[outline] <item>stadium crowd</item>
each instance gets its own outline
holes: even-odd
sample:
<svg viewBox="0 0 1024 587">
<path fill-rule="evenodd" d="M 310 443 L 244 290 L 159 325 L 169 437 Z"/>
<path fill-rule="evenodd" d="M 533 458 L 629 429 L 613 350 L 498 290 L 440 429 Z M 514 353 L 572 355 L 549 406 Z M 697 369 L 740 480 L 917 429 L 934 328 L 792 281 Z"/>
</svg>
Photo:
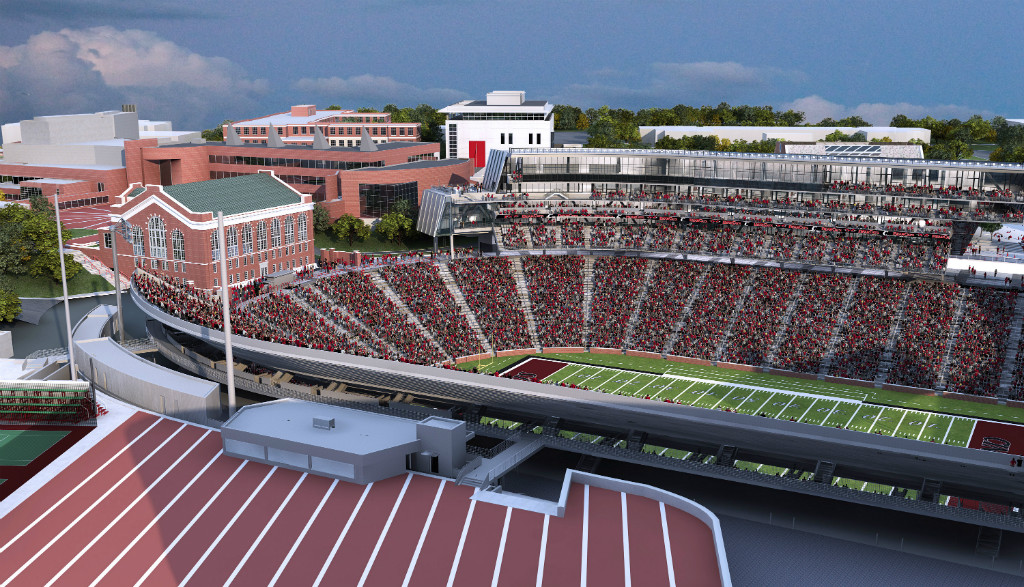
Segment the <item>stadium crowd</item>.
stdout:
<svg viewBox="0 0 1024 587">
<path fill-rule="evenodd" d="M 962 318 L 950 364 L 956 366 L 950 370 L 946 383 L 946 390 L 954 392 L 993 396 L 998 390 L 1010 327 L 1016 303 L 1017 292 L 978 288 L 967 290 Z"/>
<path fill-rule="evenodd" d="M 808 275 L 807 281 L 801 293 L 800 299 L 794 311 L 784 339 L 776 355 L 774 365 L 779 368 L 793 371 L 813 373 L 817 373 L 824 356 L 839 314 L 845 293 L 852 279 L 849 275 L 822 273 L 813 273 Z"/>
<path fill-rule="evenodd" d="M 424 327 L 431 332 L 434 339 L 450 357 L 456 357 L 483 352 L 483 348 L 464 315 L 441 278 L 436 263 L 411 263 L 385 267 L 380 270 L 380 274 L 395 291 Z"/>
<path fill-rule="evenodd" d="M 624 345 L 627 326 L 632 314 L 635 300 L 642 288 L 648 261 L 637 257 L 598 257 L 594 263 L 594 269 L 591 311 L 588 324 L 589 332 L 588 344 L 593 347 L 620 348 Z"/>
<path fill-rule="evenodd" d="M 800 279 L 801 273 L 794 271 L 785 271 L 775 268 L 763 268 L 756 273 L 753 283 L 753 288 L 747 298 L 744 306 L 733 327 L 720 359 L 728 362 L 755 365 L 765 364 L 777 333 L 781 327 L 787 305 Z"/>
<path fill-rule="evenodd" d="M 652 275 L 647 294 L 643 300 L 632 340 L 632 348 L 652 352 L 662 352 L 675 326 L 681 318 L 686 302 L 701 274 L 708 266 L 697 263 L 676 261 L 655 261 L 657 265 Z"/>
<path fill-rule="evenodd" d="M 531 301 L 531 309 L 535 317 L 537 332 L 541 346 L 583 346 L 583 280 L 582 271 L 585 260 L 580 256 L 543 256 L 541 257 L 526 257 L 522 259 L 526 282 Z"/>
<path fill-rule="evenodd" d="M 961 290 L 954 284 L 935 282 L 916 282 L 912 286 L 893 357 L 887 381 L 894 384 L 930 388 L 936 385 L 945 354 L 949 331 L 952 326 L 956 307 L 956 299 Z"/>
<path fill-rule="evenodd" d="M 868 277 L 862 277 L 859 283 L 839 335 L 840 342 L 836 346 L 830 374 L 834 376 L 865 380 L 870 380 L 875 377 L 882 354 L 886 346 L 893 322 L 898 319 L 899 299 L 908 285 L 901 281 Z"/>
<path fill-rule="evenodd" d="M 755 270 L 749 267 L 724 264 L 715 264 L 709 269 L 697 298 L 693 303 L 690 314 L 685 321 L 673 350 L 673 354 L 709 360 L 714 360 L 719 343 L 735 311 L 743 290 Z"/>
<path fill-rule="evenodd" d="M 511 262 L 504 258 L 482 259 L 468 258 L 450 262 L 448 266 L 467 303 L 476 315 L 480 327 L 494 349 L 508 349 L 527 348 L 531 346 L 527 323 L 522 311 L 515 284 L 512 275 Z"/>
</svg>

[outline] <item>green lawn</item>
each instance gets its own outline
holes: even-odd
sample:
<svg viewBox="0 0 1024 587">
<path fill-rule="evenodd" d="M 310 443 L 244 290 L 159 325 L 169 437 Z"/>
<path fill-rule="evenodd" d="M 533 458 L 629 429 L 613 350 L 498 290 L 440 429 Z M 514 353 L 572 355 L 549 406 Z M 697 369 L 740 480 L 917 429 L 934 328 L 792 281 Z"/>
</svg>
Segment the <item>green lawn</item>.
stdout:
<svg viewBox="0 0 1024 587">
<path fill-rule="evenodd" d="M 587 353 L 546 354 L 541 357 L 659 374 L 667 373 L 725 383 L 736 383 L 777 390 L 798 392 L 861 401 L 889 406 L 1024 424 L 1024 409 L 978 403 L 930 395 L 921 395 L 863 387 L 830 383 L 822 381 L 746 372 L 714 367 L 695 366 L 659 359 Z M 523 357 L 502 357 L 479 362 L 465 363 L 459 366 L 468 370 L 477 365 L 480 371 L 490 373 L 523 359 Z M 586 384 L 593 389 L 594 385 Z"/>
<path fill-rule="evenodd" d="M 332 248 L 343 251 L 380 252 L 403 252 L 413 250 L 433 250 L 433 239 L 427 235 L 420 233 L 400 244 L 379 240 L 376 234 L 371 234 L 365 241 L 349 244 L 347 240 L 339 239 L 332 233 L 314 233 L 315 248 Z M 455 237 L 455 247 L 466 247 L 475 246 L 477 242 L 477 237 Z M 446 248 L 449 244 L 448 238 L 438 240 L 439 249 Z"/>
<path fill-rule="evenodd" d="M 70 238 L 75 238 L 94 235 L 99 233 L 97 230 L 89 229 L 68 229 L 64 232 L 70 235 Z"/>
<path fill-rule="evenodd" d="M 8 275 L 10 282 L 13 286 L 18 297 L 34 297 L 47 298 L 63 296 L 61 283 L 45 277 L 33 277 L 26 275 Z M 111 291 L 115 288 L 102 277 L 94 275 L 82 269 L 72 278 L 68 280 L 68 295 L 75 295 L 89 293 Z"/>
</svg>

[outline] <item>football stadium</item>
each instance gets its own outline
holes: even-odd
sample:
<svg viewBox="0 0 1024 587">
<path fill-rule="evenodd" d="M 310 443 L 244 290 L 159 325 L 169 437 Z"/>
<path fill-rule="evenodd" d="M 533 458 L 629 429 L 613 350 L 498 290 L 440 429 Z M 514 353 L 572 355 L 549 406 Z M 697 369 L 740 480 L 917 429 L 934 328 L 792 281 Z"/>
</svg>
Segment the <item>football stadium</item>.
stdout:
<svg viewBox="0 0 1024 587">
<path fill-rule="evenodd" d="M 151 476 L 182 462 L 202 474 L 210 467 L 227 480 L 192 498 L 201 516 L 171 532 L 157 548 L 145 532 L 186 502 L 170 501 L 116 557 L 97 556 L 95 573 L 73 557 L 54 579 L 104 577 L 116 570 L 142 582 L 157 576 L 176 581 L 386 584 L 564 584 L 611 573 L 624 584 L 730 584 L 721 530 L 704 505 L 748 500 L 769 525 L 846 538 L 838 528 L 882 520 L 900 529 L 874 533 L 874 546 L 913 553 L 901 534 L 969 536 L 967 552 L 1002 572 L 1021 547 L 1024 443 L 1024 356 L 1017 353 L 1024 323 L 1024 272 L 1006 271 L 1015 258 L 1002 256 L 989 277 L 984 254 L 975 254 L 984 223 L 1022 219 L 1024 167 L 1009 164 L 644 150 L 512 149 L 490 153 L 481 186 L 425 190 L 417 227 L 435 238 L 434 252 L 354 257 L 264 277 L 230 289 L 230 340 L 219 291 L 202 290 L 137 266 L 130 291 L 163 364 L 215 383 L 213 390 L 161 395 L 151 415 L 133 415 L 118 433 L 153 458 Z M 315 427 L 344 429 L 352 411 L 380 418 L 379 436 L 397 439 L 412 421 L 418 427 L 434 418 L 466 437 L 465 459 L 448 462 L 443 452 L 406 453 L 396 475 L 383 477 L 357 463 L 316 480 L 316 443 L 288 432 L 291 418 L 248 424 L 262 405 L 289 406 L 300 399 L 338 416 L 313 419 Z M 113 389 L 94 339 L 108 331 L 113 310 L 96 310 L 76 328 L 75 343 L 88 358 L 78 369 L 103 393 Z M 266 516 L 216 511 L 221 490 L 236 481 Z M 218 384 L 237 386 L 244 408 L 223 423 Z M 236 566 L 204 563 L 223 544 L 234 544 Z M 348 532 L 380 538 L 359 548 L 341 547 Z M 220 463 L 223 454 L 244 456 L 255 463 L 244 471 Z M 329 529 L 315 514 L 327 508 L 348 521 Z M 42 553 L 27 552 L 14 567 L 27 576 Z M 273 555 L 262 538 L 268 533 L 293 545 Z M 562 509 L 538 517 L 517 508 L 524 503 Z M 260 536 L 248 551 L 237 544 L 245 529 Z M 454 236 L 475 238 L 476 247 L 454 247 Z M 275 457 L 272 435 L 292 443 Z M 115 444 L 95 458 L 117 463 Z M 192 558 L 177 552 L 199 534 Z M 411 556 L 384 568 L 384 554 Z M 89 488 L 89 466 L 72 471 Z M 927 565 L 936 576 L 949 570 L 933 559 Z M 945 547 L 933 545 L 918 551 L 933 558 Z M 370 479 L 365 489 L 337 479 Z"/>
</svg>

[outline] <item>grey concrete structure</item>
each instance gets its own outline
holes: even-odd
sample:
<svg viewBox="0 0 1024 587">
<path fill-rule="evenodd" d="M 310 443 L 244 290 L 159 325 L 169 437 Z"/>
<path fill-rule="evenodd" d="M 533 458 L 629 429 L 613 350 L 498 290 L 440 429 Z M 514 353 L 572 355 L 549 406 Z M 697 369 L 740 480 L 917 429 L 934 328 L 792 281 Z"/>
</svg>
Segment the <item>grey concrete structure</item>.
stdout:
<svg viewBox="0 0 1024 587">
<path fill-rule="evenodd" d="M 734 413 L 722 412 L 636 398 L 461 372 L 303 348 L 238 337 L 233 344 L 236 356 L 285 371 L 342 381 L 365 388 L 408 393 L 466 405 L 487 405 L 489 410 L 525 421 L 558 418 L 568 429 L 626 436 L 634 432 L 647 433 L 647 442 L 660 446 L 683 446 L 712 455 L 722 446 L 736 447 L 735 458 L 767 463 L 781 462 L 803 470 L 815 470 L 819 463 L 829 463 L 850 478 L 879 479 L 903 487 L 921 487 L 926 480 L 956 495 L 998 503 L 1018 504 L 1024 492 L 1024 478 L 1008 465 L 1008 455 L 984 451 Z M 223 334 L 168 315 L 145 300 L 133 289 L 132 294 L 139 308 L 162 323 L 218 346 L 223 346 Z"/>
<path fill-rule="evenodd" d="M 80 375 L 91 382 L 99 389 L 111 395 L 140 407 L 154 412 L 204 425 L 216 425 L 220 412 L 219 384 L 187 375 L 156 364 L 139 357 L 110 338 L 112 320 L 116 313 L 116 307 L 101 304 L 80 320 L 73 331 L 77 367 Z"/>
<path fill-rule="evenodd" d="M 433 417 L 418 422 L 359 410 L 289 399 L 244 406 L 221 427 L 225 454 L 237 457 L 362 484 L 378 481 L 412 470 L 452 477 L 465 460 L 467 434 L 464 422 Z"/>
</svg>

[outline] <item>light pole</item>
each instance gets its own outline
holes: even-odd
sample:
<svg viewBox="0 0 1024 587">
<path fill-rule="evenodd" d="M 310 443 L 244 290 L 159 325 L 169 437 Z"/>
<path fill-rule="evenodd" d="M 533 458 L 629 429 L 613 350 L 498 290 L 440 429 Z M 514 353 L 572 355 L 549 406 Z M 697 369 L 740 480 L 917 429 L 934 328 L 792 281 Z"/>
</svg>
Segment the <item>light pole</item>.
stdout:
<svg viewBox="0 0 1024 587">
<path fill-rule="evenodd" d="M 69 356 L 70 377 L 72 381 L 77 381 L 77 375 L 74 354 L 69 306 L 65 263 L 63 251 L 62 227 L 60 219 L 59 206 L 59 188 L 56 188 L 54 203 L 58 235 L 58 253 L 60 264 L 66 327 Z"/>
<path fill-rule="evenodd" d="M 130 235 L 127 222 L 122 218 L 115 222 L 111 225 L 109 230 L 111 235 L 112 247 L 115 294 L 117 310 L 117 341 L 123 344 L 124 340 L 123 334 L 124 330 L 121 291 L 120 284 L 120 277 L 118 259 L 118 250 L 117 245 L 119 236 L 123 237 L 125 240 L 129 240 Z"/>
<path fill-rule="evenodd" d="M 229 295 L 226 264 L 227 260 L 227 253 L 223 212 L 219 210 L 217 214 L 218 224 L 218 240 L 220 252 L 220 268 L 221 296 L 224 328 L 226 368 L 227 372 L 226 379 L 228 391 L 228 417 L 234 416 L 236 408 L 236 395 L 234 381 L 234 372 L 233 353 L 231 345 L 231 331 Z"/>
</svg>

